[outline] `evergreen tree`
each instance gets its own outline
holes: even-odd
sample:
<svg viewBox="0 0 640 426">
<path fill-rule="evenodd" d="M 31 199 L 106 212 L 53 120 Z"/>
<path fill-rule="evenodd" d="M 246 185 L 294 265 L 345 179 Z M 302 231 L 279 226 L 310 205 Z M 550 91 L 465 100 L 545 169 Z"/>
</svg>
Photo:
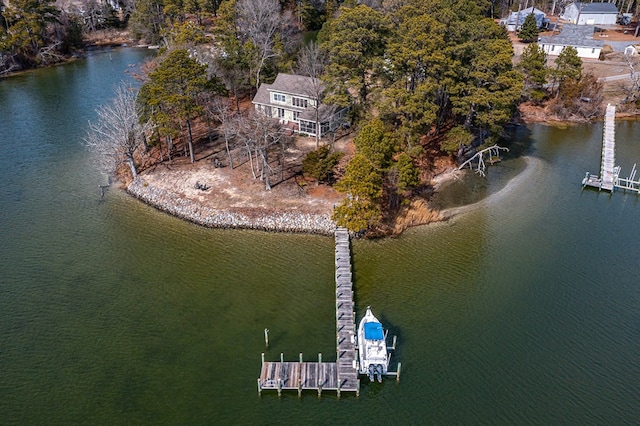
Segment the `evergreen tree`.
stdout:
<svg viewBox="0 0 640 426">
<path fill-rule="evenodd" d="M 164 22 L 165 18 L 164 11 L 164 4 L 163 0 L 137 0 L 135 4 L 135 9 L 132 14 L 129 23 L 130 30 L 133 36 L 151 44 L 160 44 L 164 29 Z"/>
<path fill-rule="evenodd" d="M 341 7 L 337 17 L 326 22 L 318 36 L 319 45 L 327 54 L 329 62 L 326 68 L 327 78 L 332 89 L 328 101 L 334 103 L 345 106 L 350 104 L 349 88 L 357 93 L 356 102 L 366 109 L 371 88 L 382 68 L 384 61 L 384 52 L 390 24 L 385 15 L 367 6 L 361 5 L 353 8 Z"/>
<path fill-rule="evenodd" d="M 399 154 L 394 166 L 398 172 L 397 191 L 402 192 L 420 185 L 420 175 L 418 167 L 415 164 L 413 160 L 408 154 L 403 152 L 404 153 Z"/>
<path fill-rule="evenodd" d="M 336 189 L 347 194 L 347 198 L 334 210 L 334 218 L 340 226 L 345 226 L 354 231 L 363 231 L 381 218 L 381 204 L 384 193 L 383 181 L 385 173 L 389 166 L 395 146 L 390 135 L 385 129 L 381 120 L 375 119 L 364 125 L 354 140 L 357 151 L 353 158 L 346 167 L 342 179 L 335 185 Z"/>
<path fill-rule="evenodd" d="M 333 177 L 333 170 L 344 154 L 332 151 L 330 145 L 326 145 L 314 151 L 311 151 L 305 158 L 302 163 L 303 173 L 315 179 L 320 182 L 330 181 Z"/>
<path fill-rule="evenodd" d="M 526 16 L 526 17 L 518 32 L 518 36 L 522 41 L 526 42 L 530 42 L 536 40 L 539 33 L 538 25 L 533 12 Z"/>
<path fill-rule="evenodd" d="M 553 77 L 556 93 L 556 97 L 562 83 L 569 81 L 576 81 L 580 80 L 582 71 L 582 61 L 578 55 L 576 49 L 572 46 L 566 46 L 559 54 L 555 61 L 555 67 L 549 70 L 549 74 Z"/>
<path fill-rule="evenodd" d="M 444 139 L 441 143 L 440 148 L 441 150 L 450 154 L 454 155 L 459 152 L 460 149 L 465 146 L 469 146 L 475 137 L 466 129 L 462 126 L 456 126 L 449 131 Z"/>
<path fill-rule="evenodd" d="M 398 133 L 404 141 L 404 145 L 409 148 L 418 144 L 421 136 L 428 131 L 436 121 L 438 110 L 436 95 L 438 87 L 448 63 L 445 53 L 445 26 L 431 16 L 412 6 L 407 6 L 398 10 L 394 15 L 393 21 L 400 22 L 394 29 L 389 41 L 386 55 L 388 63 L 384 74 L 386 82 L 383 94 L 378 104 L 378 108 L 385 119 L 396 124 Z"/>
<path fill-rule="evenodd" d="M 0 51 L 15 57 L 17 62 L 21 65 L 37 65 L 43 62 L 43 57 L 39 56 L 41 49 L 53 41 L 47 31 L 49 25 L 57 23 L 61 12 L 55 5 L 53 0 L 12 0 L 6 7 L 2 16 L 3 22 L 0 26 Z"/>
<path fill-rule="evenodd" d="M 195 59 L 191 58 L 188 51 L 184 49 L 179 49 L 171 52 L 162 60 L 156 69 L 149 74 L 149 81 L 142 86 L 139 99 L 145 111 L 149 111 L 155 123 L 169 128 L 171 120 L 176 120 L 180 123 L 184 123 L 187 127 L 190 159 L 194 163 L 193 138 L 191 128 L 192 120 L 203 111 L 197 100 L 197 95 L 201 92 L 212 88 L 213 83 L 207 79 L 207 66 L 199 64 Z"/>
<path fill-rule="evenodd" d="M 493 139 L 501 134 L 503 125 L 509 121 L 523 90 L 522 75 L 513 69 L 512 61 L 513 51 L 512 45 L 502 30 L 492 20 L 486 19 L 478 23 L 477 29 L 479 33 L 470 41 L 463 44 L 459 58 L 460 66 L 456 68 L 455 86 L 451 89 L 451 99 L 452 111 L 467 129 L 476 128 L 481 135 L 485 131 L 490 132 L 490 137 L 485 143 L 494 143 Z"/>
<path fill-rule="evenodd" d="M 365 230 L 381 218 L 381 210 L 380 203 L 383 193 L 383 181 L 381 173 L 363 153 L 356 153 L 346 167 L 344 177 L 334 186 L 337 190 L 347 194 L 345 200 L 335 208 L 333 218 L 339 226 L 345 226 L 349 229 L 356 232 Z"/>
<path fill-rule="evenodd" d="M 547 60 L 547 54 L 536 42 L 526 47 L 523 52 L 518 68 L 524 74 L 524 89 L 523 93 L 525 97 L 537 103 L 542 101 L 546 96 L 546 90 L 542 89 L 546 82 L 548 73 Z"/>
</svg>

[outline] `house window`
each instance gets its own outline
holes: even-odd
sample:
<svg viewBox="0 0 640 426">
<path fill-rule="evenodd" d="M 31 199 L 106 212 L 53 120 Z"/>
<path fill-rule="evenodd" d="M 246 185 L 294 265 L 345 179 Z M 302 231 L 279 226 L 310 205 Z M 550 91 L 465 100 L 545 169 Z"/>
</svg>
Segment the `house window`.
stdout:
<svg viewBox="0 0 640 426">
<path fill-rule="evenodd" d="M 556 46 L 554 45 L 552 45 L 551 50 L 552 51 L 554 51 Z"/>
<path fill-rule="evenodd" d="M 278 108 L 277 110 L 278 114 L 278 118 L 284 118 L 285 114 L 285 110 L 282 108 Z"/>
<path fill-rule="evenodd" d="M 283 94 L 278 93 L 274 93 L 273 96 L 273 101 L 276 102 L 285 103 L 286 101 L 286 96 Z"/>
<path fill-rule="evenodd" d="M 292 102 L 293 106 L 303 108 L 307 108 L 308 104 L 308 100 L 303 98 L 293 97 L 292 98 Z"/>
<path fill-rule="evenodd" d="M 301 113 L 298 111 L 294 111 L 293 114 L 294 121 L 298 121 L 299 119 L 299 117 Z"/>
<path fill-rule="evenodd" d="M 309 121 L 301 120 L 299 126 L 299 131 L 302 133 L 306 133 L 311 135 L 315 135 L 316 131 L 316 123 L 314 122 Z"/>
<path fill-rule="evenodd" d="M 592 48 L 592 54 L 595 53 L 595 48 Z"/>
</svg>

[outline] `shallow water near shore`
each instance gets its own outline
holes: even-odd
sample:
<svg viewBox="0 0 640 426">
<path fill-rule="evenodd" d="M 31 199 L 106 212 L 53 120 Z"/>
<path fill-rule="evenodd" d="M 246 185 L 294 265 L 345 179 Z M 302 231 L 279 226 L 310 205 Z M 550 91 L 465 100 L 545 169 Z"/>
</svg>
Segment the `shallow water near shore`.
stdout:
<svg viewBox="0 0 640 426">
<path fill-rule="evenodd" d="M 0 424 L 78 423 L 99 424 L 343 424 L 632 424 L 638 421 L 640 326 L 640 226 L 640 199 L 637 195 L 580 190 L 585 171 L 598 171 L 602 123 L 559 129 L 537 125 L 514 127 L 511 156 L 488 170 L 486 179 L 469 172 L 439 195 L 440 206 L 453 208 L 480 201 L 474 208 L 443 223 L 410 229 L 399 238 L 353 242 L 355 297 L 359 315 L 369 304 L 398 340 L 397 358 L 403 365 L 401 381 L 370 384 L 364 377 L 360 398 L 324 392 L 320 400 L 315 393 L 258 396 L 256 388 L 265 327 L 271 329 L 267 359 L 297 359 L 299 351 L 310 361 L 321 351 L 325 361 L 335 360 L 333 240 L 328 237 L 205 229 L 168 216 L 111 187 L 102 200 L 98 186 L 107 179 L 93 168 L 90 154 L 79 143 L 96 106 L 112 97 L 112 88 L 148 51 L 122 48 L 49 70 L 38 70 L 0 82 L 0 179 L 0 367 Z M 617 124 L 617 160 L 625 177 L 640 158 L 640 124 L 623 120 Z"/>
</svg>

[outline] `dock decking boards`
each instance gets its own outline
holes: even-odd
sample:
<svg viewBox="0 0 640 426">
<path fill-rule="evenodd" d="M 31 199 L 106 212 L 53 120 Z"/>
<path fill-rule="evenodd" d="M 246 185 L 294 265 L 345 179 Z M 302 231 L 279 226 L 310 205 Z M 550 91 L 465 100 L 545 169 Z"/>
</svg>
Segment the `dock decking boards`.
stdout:
<svg viewBox="0 0 640 426">
<path fill-rule="evenodd" d="M 612 192 L 616 189 L 620 189 L 640 193 L 640 181 L 636 180 L 636 167 L 635 163 L 628 178 L 620 178 L 621 167 L 615 165 L 615 106 L 609 104 L 606 109 L 605 119 L 603 133 L 600 176 L 591 174 L 588 171 L 582 181 L 583 187 L 590 186 L 598 189 Z"/>
<path fill-rule="evenodd" d="M 276 390 L 279 396 L 283 390 L 298 390 L 298 396 L 304 390 L 317 390 L 319 396 L 323 390 L 335 390 L 339 397 L 341 392 L 354 392 L 359 395 L 360 383 L 356 369 L 357 357 L 355 341 L 356 337 L 355 308 L 353 297 L 353 290 L 349 233 L 346 228 L 337 228 L 335 232 L 335 272 L 336 294 L 336 362 L 322 362 L 321 354 L 318 355 L 318 362 L 304 362 L 302 353 L 300 353 L 298 362 L 284 362 L 281 353 L 281 361 L 265 361 L 263 353 L 261 372 L 258 381 L 258 391 L 260 395 L 263 390 Z"/>
</svg>

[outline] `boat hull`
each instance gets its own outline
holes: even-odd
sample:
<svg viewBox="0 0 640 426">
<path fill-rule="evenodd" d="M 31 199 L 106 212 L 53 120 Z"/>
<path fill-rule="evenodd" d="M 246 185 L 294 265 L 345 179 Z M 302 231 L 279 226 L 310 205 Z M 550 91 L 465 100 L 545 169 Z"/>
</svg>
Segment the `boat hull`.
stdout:
<svg viewBox="0 0 640 426">
<path fill-rule="evenodd" d="M 370 307 L 367 307 L 366 313 L 359 323 L 358 332 L 358 341 L 359 373 L 368 375 L 371 381 L 375 379 L 381 381 L 383 376 L 387 374 L 389 360 L 385 337 L 382 325 L 378 319 L 372 313 Z"/>
</svg>

